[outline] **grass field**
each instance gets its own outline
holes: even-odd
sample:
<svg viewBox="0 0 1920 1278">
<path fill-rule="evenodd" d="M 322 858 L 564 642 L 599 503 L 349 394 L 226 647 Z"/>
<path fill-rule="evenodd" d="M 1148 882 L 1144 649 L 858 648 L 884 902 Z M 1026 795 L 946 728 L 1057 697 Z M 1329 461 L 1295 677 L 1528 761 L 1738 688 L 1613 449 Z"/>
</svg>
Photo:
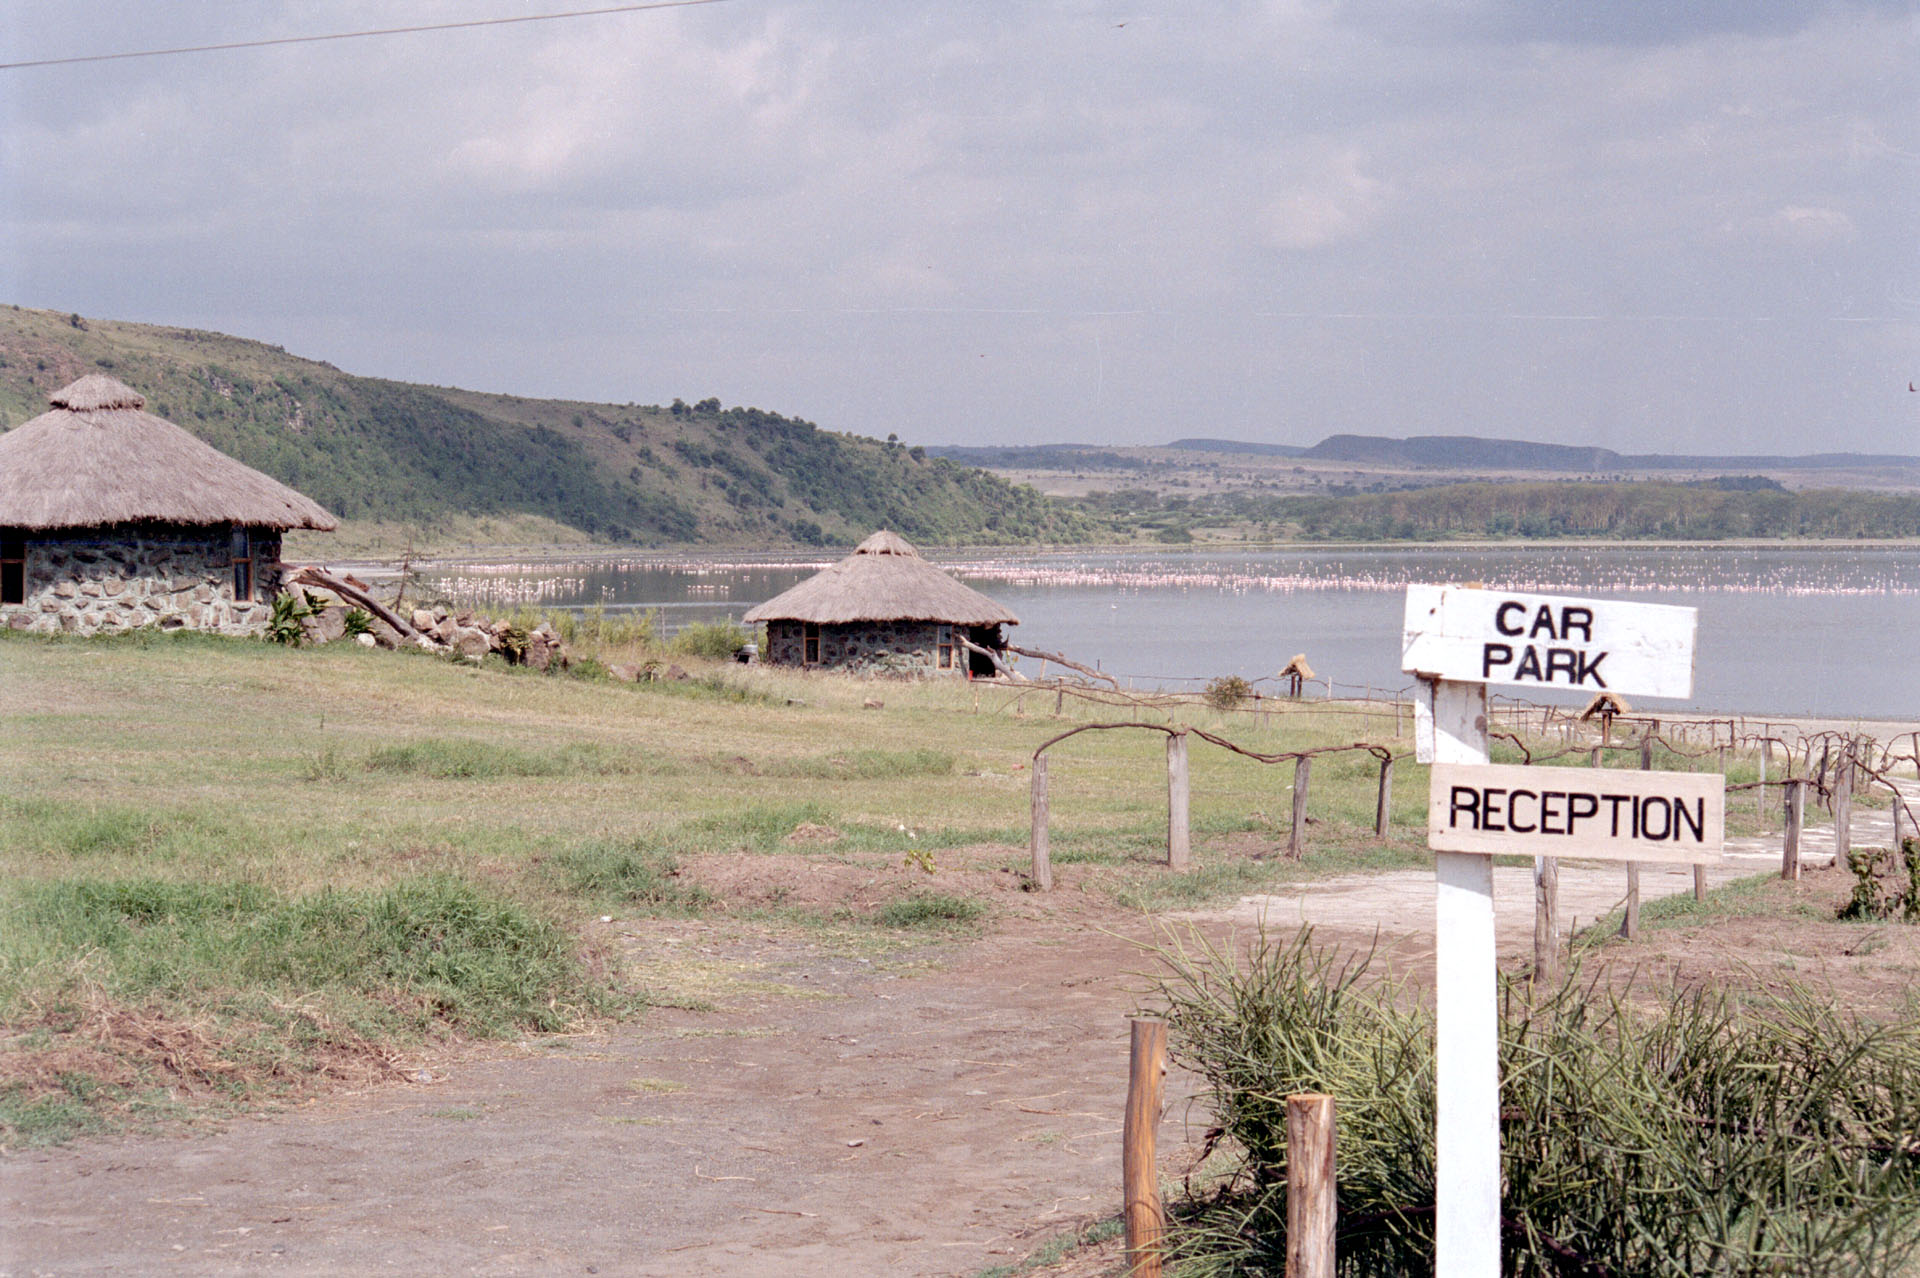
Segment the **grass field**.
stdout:
<svg viewBox="0 0 1920 1278">
<path fill-rule="evenodd" d="M 193 635 L 139 634 L 85 641 L 0 636 L 0 856 L 0 1145 L 60 1139 L 80 1131 L 269 1100 L 322 1080 L 379 1077 L 408 1045 L 438 1037 L 535 1033 L 644 1009 L 649 994 L 590 938 L 593 920 L 755 909 L 776 925 L 820 928 L 867 946 L 890 934 L 991 926 L 995 905 L 960 868 L 989 868 L 1003 886 L 1025 872 L 1031 751 L 1077 722 L 1166 717 L 1166 710 L 1115 708 L 1002 685 L 868 682 L 682 658 L 690 680 L 630 685 L 340 645 L 302 650 Z M 1364 750 L 1322 755 L 1313 762 L 1308 854 L 1298 865 L 1277 854 L 1290 823 L 1291 766 L 1261 764 L 1195 740 L 1191 751 L 1193 867 L 1179 876 L 1165 870 L 1166 768 L 1160 732 L 1085 732 L 1049 751 L 1054 865 L 1107 908 L 1178 909 L 1325 873 L 1424 865 L 1425 770 L 1406 758 L 1395 771 L 1392 837 L 1372 839 L 1378 762 Z M 1266 716 L 1181 706 L 1180 719 L 1269 754 L 1365 740 L 1408 752 L 1411 717 L 1336 703 L 1288 703 Z M 718 858 L 750 878 L 763 855 L 770 881 L 801 863 L 875 882 L 861 867 L 893 867 L 875 895 L 786 901 L 778 886 L 747 905 L 724 900 L 690 871 Z M 1752 825 L 1751 809 L 1739 804 L 1733 829 Z"/>
<path fill-rule="evenodd" d="M 212 1105 L 255 1103 L 320 1078 L 376 1075 L 422 1036 L 537 1032 L 644 1007 L 647 998 L 583 938 L 582 923 L 602 915 L 690 914 L 718 908 L 712 895 L 682 871 L 690 858 L 722 853 L 913 861 L 932 875 L 865 912 L 786 909 L 780 921 L 889 929 L 975 926 L 989 911 L 941 879 L 941 861 L 963 848 L 1024 868 L 1030 751 L 1078 718 L 1135 717 L 1042 696 L 956 684 L 876 684 L 693 661 L 690 681 L 628 685 L 341 646 L 296 650 L 195 636 L 154 634 L 95 641 L 0 639 L 1 836 L 8 876 L 0 894 L 0 1115 L 8 1145 Z M 1084 733 L 1051 755 L 1055 864 L 1081 866 L 1086 888 L 1138 909 L 1178 906 L 1308 873 L 1419 862 L 1424 775 L 1408 766 L 1396 774 L 1397 838 L 1382 848 L 1370 840 L 1376 764 L 1364 753 L 1324 756 L 1314 764 L 1312 851 L 1302 867 L 1246 853 L 1247 841 L 1284 839 L 1291 772 L 1201 746 L 1192 751 L 1195 869 L 1180 877 L 1164 871 L 1165 763 L 1160 733 Z M 1268 730 L 1200 708 L 1193 720 L 1268 752 L 1380 735 L 1380 723 L 1318 708 L 1275 719 Z M 823 845 L 788 838 L 810 828 L 838 834 Z"/>
</svg>

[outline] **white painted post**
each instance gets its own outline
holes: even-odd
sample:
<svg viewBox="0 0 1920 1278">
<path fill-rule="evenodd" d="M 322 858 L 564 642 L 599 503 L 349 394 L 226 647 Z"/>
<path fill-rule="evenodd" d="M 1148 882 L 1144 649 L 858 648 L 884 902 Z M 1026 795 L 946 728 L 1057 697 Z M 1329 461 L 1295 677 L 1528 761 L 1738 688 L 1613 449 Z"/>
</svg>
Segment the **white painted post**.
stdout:
<svg viewBox="0 0 1920 1278">
<path fill-rule="evenodd" d="M 1437 1145 L 1444 1167 L 1437 1187 L 1436 1274 L 1494 1278 L 1500 1273 L 1500 1182 L 1498 1019 L 1492 857 L 1479 854 L 1436 852 Z M 1436 680 L 1431 688 L 1431 762 L 1486 765 L 1489 761 L 1486 684 Z"/>
</svg>

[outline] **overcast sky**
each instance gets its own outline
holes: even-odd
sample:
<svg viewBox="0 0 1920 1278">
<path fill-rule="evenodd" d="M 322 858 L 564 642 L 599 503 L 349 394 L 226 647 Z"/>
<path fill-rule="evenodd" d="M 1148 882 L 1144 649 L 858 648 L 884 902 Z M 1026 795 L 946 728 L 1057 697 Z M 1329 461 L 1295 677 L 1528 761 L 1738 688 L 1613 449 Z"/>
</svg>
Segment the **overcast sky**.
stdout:
<svg viewBox="0 0 1920 1278">
<path fill-rule="evenodd" d="M 1920 223 L 1920 2 L 1782 4 L 1779 0 L 1060 0 L 1056 3 L 728 0 L 705 7 L 219 53 L 0 71 L 0 301 L 259 337 L 354 372 L 524 394 L 647 403 L 712 396 L 915 443 L 1162 442 L 1190 434 L 1308 444 L 1331 432 L 1484 434 L 1648 451 L 1919 451 Z M 553 11 L 615 0 L 4 0 L 0 62 Z"/>
</svg>

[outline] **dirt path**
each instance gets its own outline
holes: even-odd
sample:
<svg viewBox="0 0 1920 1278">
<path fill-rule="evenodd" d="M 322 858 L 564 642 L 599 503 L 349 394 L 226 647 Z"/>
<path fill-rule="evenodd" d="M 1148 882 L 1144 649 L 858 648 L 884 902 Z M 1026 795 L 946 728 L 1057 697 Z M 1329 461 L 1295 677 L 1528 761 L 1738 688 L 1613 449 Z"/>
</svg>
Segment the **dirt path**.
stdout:
<svg viewBox="0 0 1920 1278">
<path fill-rule="evenodd" d="M 723 923 L 646 926 L 647 944 L 674 941 L 682 966 L 706 973 L 722 1011 L 661 1011 L 611 1033 L 547 1042 L 503 1058 L 436 1062 L 431 1083 L 344 1097 L 204 1135 L 132 1139 L 9 1156 L 0 1167 L 0 1271 L 10 1275 L 108 1273 L 275 1273 L 966 1274 L 1025 1255 L 1047 1233 L 1108 1211 L 1118 1182 L 1118 1118 L 1124 1098 L 1128 969 L 1143 965 L 1127 942 L 1081 925 L 1029 927 L 874 961 L 834 954 L 789 935 Z"/>
<path fill-rule="evenodd" d="M 1048 1236 L 1116 1210 L 1127 1028 L 1145 958 L 1128 938 L 1152 937 L 1154 923 L 1115 912 L 1067 889 L 1043 903 L 1015 895 L 987 935 L 867 955 L 794 928 L 776 930 L 730 921 L 613 924 L 643 972 L 718 1004 L 718 1011 L 657 1011 L 612 1031 L 424 1062 L 426 1081 L 342 1096 L 205 1134 L 98 1142 L 0 1159 L 0 1278 L 45 1274 L 278 1273 L 965 1275 L 1024 1256 Z M 1183 919 L 1205 926 L 1311 922 L 1351 941 L 1380 930 L 1407 958 L 1432 945 L 1430 872 L 1340 877 Z M 1563 868 L 1564 913 L 1588 920 L 1614 907 L 1624 887 L 1621 868 Z M 1523 953 L 1531 938 L 1530 872 L 1497 871 L 1502 949 Z M 1778 837 L 1738 847 L 1718 881 L 1777 865 Z M 1191 1085 L 1175 1079 L 1162 1148 L 1176 1151 L 1189 1131 L 1179 1099 Z M 1646 898 L 1689 888 L 1690 873 L 1647 871 Z M 1859 839 L 1879 838 L 1885 814 L 1861 813 Z"/>
</svg>

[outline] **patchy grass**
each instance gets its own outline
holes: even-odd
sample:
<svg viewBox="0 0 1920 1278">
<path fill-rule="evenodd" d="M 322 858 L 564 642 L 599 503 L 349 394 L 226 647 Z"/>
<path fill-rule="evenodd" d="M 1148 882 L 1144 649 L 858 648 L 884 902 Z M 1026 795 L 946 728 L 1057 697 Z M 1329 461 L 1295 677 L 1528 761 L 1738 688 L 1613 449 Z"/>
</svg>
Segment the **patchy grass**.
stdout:
<svg viewBox="0 0 1920 1278">
<path fill-rule="evenodd" d="M 548 862 L 566 892 L 604 905 L 652 913 L 695 914 L 714 904 L 712 894 L 705 888 L 682 879 L 678 860 L 668 853 L 630 841 L 597 840 L 566 849 Z"/>
<path fill-rule="evenodd" d="M 1125 1224 L 1123 1217 L 1115 1216 L 1101 1219 L 1075 1232 L 1064 1233 L 1049 1239 L 1025 1257 L 1007 1264 L 991 1266 L 980 1271 L 975 1278 L 1015 1278 L 1062 1263 L 1077 1249 L 1098 1246 L 1124 1234 Z"/>
<path fill-rule="evenodd" d="M 907 929 L 940 929 L 973 923 L 984 916 L 987 907 L 979 900 L 948 893 L 918 892 L 902 899 L 887 903 L 874 912 L 873 921 L 885 927 Z"/>
<path fill-rule="evenodd" d="M 1783 884 L 1776 872 L 1768 871 L 1710 888 L 1704 900 L 1696 901 L 1689 892 L 1643 901 L 1640 910 L 1641 929 L 1655 931 L 1729 919 L 1807 919 L 1833 923 L 1833 912 L 1817 901 L 1792 890 L 1792 884 Z M 1581 930 L 1573 943 L 1579 949 L 1591 949 L 1619 940 L 1625 909 L 1617 909 Z"/>
<path fill-rule="evenodd" d="M 540 778 L 578 776 L 617 776 L 662 773 L 662 763 L 631 752 L 615 751 L 591 744 L 572 744 L 541 752 L 477 739 L 428 739 L 372 751 L 363 763 L 366 770 L 452 779 Z M 312 779 L 331 779 L 323 775 Z"/>
<path fill-rule="evenodd" d="M 295 897 L 253 882 L 88 877 L 29 881 L 15 886 L 0 917 L 0 1015 L 18 1033 L 0 1054 L 0 1141 L 44 1144 L 161 1113 L 156 1096 L 181 1092 L 228 1104 L 280 1095 L 315 1077 L 371 1077 L 385 1073 L 393 1046 L 447 1031 L 479 1036 L 560 1028 L 582 1014 L 613 1009 L 617 1000 L 583 965 L 564 929 L 518 905 L 450 876 L 426 876 L 375 889 L 328 888 Z"/>
</svg>

